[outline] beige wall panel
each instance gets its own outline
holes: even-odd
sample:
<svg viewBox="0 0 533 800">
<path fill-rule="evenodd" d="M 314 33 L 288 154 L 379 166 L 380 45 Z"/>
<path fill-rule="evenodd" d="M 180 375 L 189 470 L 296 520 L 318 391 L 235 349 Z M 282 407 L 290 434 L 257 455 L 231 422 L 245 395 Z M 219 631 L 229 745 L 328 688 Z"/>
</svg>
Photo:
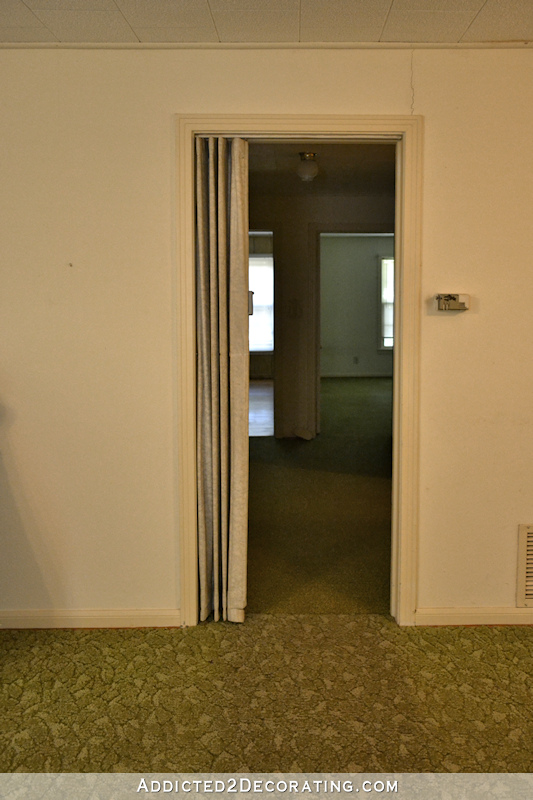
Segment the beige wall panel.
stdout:
<svg viewBox="0 0 533 800">
<path fill-rule="evenodd" d="M 0 573 L 0 605 L 7 609 L 171 609 L 177 605 L 174 410 L 177 380 L 173 357 L 175 292 L 173 267 L 175 130 L 173 115 L 180 113 L 405 114 L 412 109 L 425 117 L 421 403 L 420 607 L 514 606 L 517 524 L 533 522 L 533 434 L 530 301 L 533 292 L 531 202 L 533 187 L 532 159 L 533 53 L 528 50 L 416 50 L 412 99 L 409 50 L 239 50 L 157 51 L 0 50 L 1 136 L 0 215 L 3 221 L 0 311 L 2 354 L 0 369 L 3 552 Z M 440 291 L 470 292 L 473 309 L 461 315 L 436 314 L 426 299 Z"/>
<path fill-rule="evenodd" d="M 384 54 L 272 51 L 192 51 L 4 50 L 0 52 L 0 70 L 9 78 L 0 85 L 2 160 L 0 212 L 3 221 L 1 319 L 2 358 L 0 380 L 2 473 L 0 477 L 3 549 L 0 570 L 0 608 L 19 609 L 172 609 L 179 604 L 176 519 L 175 428 L 174 310 L 177 304 L 173 287 L 175 114 L 189 112 L 328 112 L 337 113 L 406 111 L 409 54 L 396 52 Z M 375 94 L 363 72 L 366 67 L 383 81 L 383 91 Z"/>
<path fill-rule="evenodd" d="M 531 359 L 530 300 L 533 294 L 531 203 L 533 195 L 533 173 L 526 167 L 533 161 L 533 143 L 530 133 L 533 103 L 532 54 L 524 51 L 438 52 L 415 52 L 415 111 L 426 116 L 425 134 L 422 351 L 421 374 L 421 435 L 420 606 L 511 606 L 515 605 L 518 525 L 533 520 L 532 474 L 530 455 L 533 439 L 533 373 L 528 366 Z M 471 293 L 472 310 L 456 315 L 435 311 L 428 297 L 444 290 Z"/>
</svg>

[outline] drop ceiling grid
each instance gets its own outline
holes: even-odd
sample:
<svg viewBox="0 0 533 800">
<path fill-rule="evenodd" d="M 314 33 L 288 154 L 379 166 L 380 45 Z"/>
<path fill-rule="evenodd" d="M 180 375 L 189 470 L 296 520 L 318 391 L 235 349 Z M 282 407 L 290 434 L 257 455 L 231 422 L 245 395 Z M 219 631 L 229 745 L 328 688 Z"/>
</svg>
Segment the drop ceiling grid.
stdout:
<svg viewBox="0 0 533 800">
<path fill-rule="evenodd" d="M 33 0 L 0 0 L 0 43 L 140 43 L 146 42 L 231 43 L 383 43 L 458 43 L 473 44 L 515 42 L 527 44 L 533 37 L 533 0 L 327 0 L 169 0 Z"/>
<path fill-rule="evenodd" d="M 19 0 L 4 0 L 0 5 L 0 27 L 4 28 L 15 27 L 19 28 L 28 27 L 34 27 L 38 22 L 35 16 L 27 6 Z"/>
<path fill-rule="evenodd" d="M 385 23 L 391 4 L 391 0 L 374 0 L 370 3 L 357 0 L 330 0 L 326 3 L 321 0 L 301 0 L 301 33 L 300 40 L 305 42 L 318 41 L 359 41 L 378 42 Z"/>
<path fill-rule="evenodd" d="M 134 29 L 143 27 L 148 28 L 176 28 L 180 27 L 201 29 L 207 26 L 213 26 L 209 5 L 207 1 L 195 2 L 191 0 L 153 0 L 149 2 L 136 0 L 115 0 L 116 5 Z M 41 2 L 41 0 L 33 0 L 33 2 Z"/>
<path fill-rule="evenodd" d="M 461 41 L 472 43 L 486 41 L 502 42 L 507 41 L 522 41 L 533 40 L 533 4 L 532 0 L 488 0 L 463 36 Z"/>
<path fill-rule="evenodd" d="M 54 11 L 84 11 L 97 12 L 101 11 L 116 12 L 116 6 L 115 0 L 21 0 L 28 8 L 33 10 Z"/>
<path fill-rule="evenodd" d="M 174 0 L 153 0 L 149 3 L 144 0 L 114 0 L 140 42 L 218 42 L 219 38 L 207 0 L 182 0 L 178 3 Z"/>
<path fill-rule="evenodd" d="M 137 42 L 138 38 L 117 8 L 112 11 L 100 11 L 74 10 L 70 11 L 58 10 L 36 10 L 36 14 L 45 27 L 55 35 L 62 42 Z"/>
<path fill-rule="evenodd" d="M 229 3 L 224 0 L 210 0 L 210 6 L 219 36 L 222 42 L 286 42 L 297 41 L 299 33 L 298 26 L 298 0 L 290 0 L 281 4 L 279 0 L 272 2 L 239 2 Z"/>
<path fill-rule="evenodd" d="M 451 42 L 455 43 L 459 41 L 472 21 L 472 14 L 458 12 L 434 11 L 397 11 L 393 9 L 390 14 L 381 38 L 381 42 Z"/>
</svg>

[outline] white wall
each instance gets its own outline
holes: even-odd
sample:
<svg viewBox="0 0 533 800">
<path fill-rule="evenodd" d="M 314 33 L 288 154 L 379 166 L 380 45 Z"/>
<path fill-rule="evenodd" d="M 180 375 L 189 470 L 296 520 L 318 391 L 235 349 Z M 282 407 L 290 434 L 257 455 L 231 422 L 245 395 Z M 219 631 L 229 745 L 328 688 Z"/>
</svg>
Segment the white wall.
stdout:
<svg viewBox="0 0 533 800">
<path fill-rule="evenodd" d="M 245 50 L 229 50 L 0 50 L 0 114 L 1 324 L 0 401 L 2 405 L 0 499 L 2 519 L 0 594 L 3 609 L 173 609 L 178 601 L 176 574 L 174 411 L 176 386 L 173 366 L 174 250 L 175 114 L 190 112 L 238 113 L 421 114 L 425 119 L 423 222 L 421 396 L 420 607 L 512 607 L 515 602 L 517 524 L 533 522 L 533 385 L 530 301 L 533 291 L 531 203 L 533 199 L 533 53 L 529 50 L 415 50 L 412 75 L 410 50 Z M 436 314 L 429 299 L 440 290 L 471 293 L 472 310 L 461 315 Z"/>
<path fill-rule="evenodd" d="M 340 235 L 332 236 L 327 234 L 320 237 L 320 275 L 321 315 L 320 337 L 321 341 L 320 362 L 322 377 L 392 376 L 392 351 L 380 348 L 379 342 L 381 314 L 380 291 L 380 258 L 394 256 L 394 238 L 390 236 L 360 236 Z"/>
</svg>

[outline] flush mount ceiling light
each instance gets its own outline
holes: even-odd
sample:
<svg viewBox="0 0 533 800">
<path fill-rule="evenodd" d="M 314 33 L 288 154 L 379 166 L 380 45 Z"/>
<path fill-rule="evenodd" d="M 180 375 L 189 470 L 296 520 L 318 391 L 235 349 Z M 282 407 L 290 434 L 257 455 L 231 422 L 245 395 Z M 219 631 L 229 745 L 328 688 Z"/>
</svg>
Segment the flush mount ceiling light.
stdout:
<svg viewBox="0 0 533 800">
<path fill-rule="evenodd" d="M 297 172 L 302 181 L 312 181 L 318 173 L 318 165 L 316 162 L 317 153 L 309 152 L 301 152 L 299 153 L 301 161 L 298 165 Z"/>
</svg>

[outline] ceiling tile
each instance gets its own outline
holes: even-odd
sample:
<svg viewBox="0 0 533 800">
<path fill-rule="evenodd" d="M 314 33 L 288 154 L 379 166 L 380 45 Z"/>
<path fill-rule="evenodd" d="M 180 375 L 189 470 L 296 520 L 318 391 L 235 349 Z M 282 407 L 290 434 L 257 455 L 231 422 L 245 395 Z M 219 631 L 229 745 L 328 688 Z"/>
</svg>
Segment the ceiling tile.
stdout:
<svg viewBox="0 0 533 800">
<path fill-rule="evenodd" d="M 209 5 L 213 13 L 218 12 L 226 11 L 232 14 L 236 11 L 243 10 L 253 10 L 259 13 L 274 11 L 285 11 L 298 13 L 299 5 L 299 0 L 209 0 Z"/>
<path fill-rule="evenodd" d="M 352 41 L 356 42 L 371 41 L 378 41 L 384 26 L 390 6 L 390 0 L 372 0 L 366 3 L 359 0 L 330 0 L 327 4 L 320 0 L 302 0 L 301 13 L 301 41 Z"/>
<path fill-rule="evenodd" d="M 1 0 L 0 5 L 0 27 L 22 27 L 29 26 L 38 27 L 39 23 L 35 16 L 21 0 Z"/>
<path fill-rule="evenodd" d="M 533 4 L 532 0 L 487 0 L 486 4 L 472 23 L 461 40 L 465 42 L 490 41 L 522 41 L 533 40 Z"/>
<path fill-rule="evenodd" d="M 346 25 L 341 21 L 332 18 L 327 25 L 313 26 L 301 26 L 300 37 L 300 42 L 316 43 L 323 42 L 327 43 L 340 42 L 378 42 L 384 24 L 367 26 L 359 25 L 354 25 L 348 30 Z"/>
<path fill-rule="evenodd" d="M 299 34 L 298 17 L 298 0 L 210 0 L 210 5 L 217 31 L 221 42 L 297 42 Z"/>
<path fill-rule="evenodd" d="M 9 27 L 5 28 L 0 26 L 0 42 L 9 43 L 35 43 L 58 42 L 57 37 L 45 27 L 37 25 L 33 27 L 28 26 L 22 27 Z"/>
<path fill-rule="evenodd" d="M 396 12 L 392 9 L 381 38 L 381 42 L 442 42 L 453 43 L 458 42 L 467 29 L 472 19 L 472 14 L 420 11 L 414 11 Z"/>
<path fill-rule="evenodd" d="M 394 0 L 391 11 L 428 11 L 454 13 L 464 13 L 474 15 L 478 13 L 483 6 L 486 0 Z"/>
<path fill-rule="evenodd" d="M 108 11 L 112 13 L 116 13 L 116 6 L 114 0 L 24 0 L 25 4 L 33 10 L 44 10 L 49 11 L 53 10 L 66 11 L 72 10 L 92 12 L 104 11 Z"/>
<path fill-rule="evenodd" d="M 277 42 L 460 42 L 533 42 L 533 0 L 0 0 L 0 42 L 137 42 Z"/>
<path fill-rule="evenodd" d="M 118 10 L 114 14 L 103 12 L 77 11 L 61 11 L 57 10 L 39 11 L 35 12 L 39 18 L 55 35 L 62 42 L 138 42 L 137 38 Z"/>
<path fill-rule="evenodd" d="M 298 42 L 298 23 L 297 16 L 292 14 L 271 12 L 267 14 L 259 14 L 254 11 L 232 12 L 230 16 L 215 17 L 215 22 L 221 42 Z"/>
<path fill-rule="evenodd" d="M 169 28 L 194 27 L 201 28 L 207 25 L 213 26 L 212 19 L 207 0 L 169 0 L 152 0 L 148 3 L 144 0 L 116 0 L 116 4 L 131 25 L 135 27 L 153 28 L 154 27 Z"/>
<path fill-rule="evenodd" d="M 192 42 L 198 43 L 205 42 L 218 42 L 218 37 L 213 24 L 210 29 L 203 28 L 164 28 L 152 27 L 144 28 L 134 27 L 135 33 L 141 42 L 151 43 Z"/>
</svg>

